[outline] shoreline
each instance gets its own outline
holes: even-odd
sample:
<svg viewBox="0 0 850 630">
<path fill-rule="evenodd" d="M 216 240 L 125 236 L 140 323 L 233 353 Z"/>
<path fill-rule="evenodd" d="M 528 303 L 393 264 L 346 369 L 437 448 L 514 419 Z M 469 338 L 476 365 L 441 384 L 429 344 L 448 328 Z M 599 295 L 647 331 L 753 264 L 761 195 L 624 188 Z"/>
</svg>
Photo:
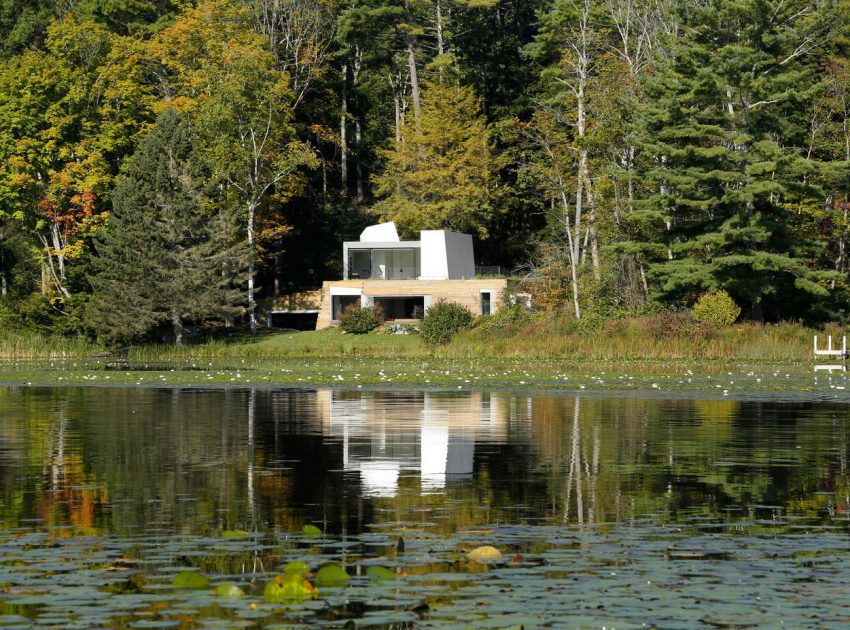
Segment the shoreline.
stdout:
<svg viewBox="0 0 850 630">
<path fill-rule="evenodd" d="M 684 362 L 604 362 L 509 361 L 432 359 L 428 360 L 343 358 L 339 359 L 290 359 L 269 363 L 235 365 L 193 364 L 188 371 L 179 369 L 183 362 L 169 365 L 159 361 L 153 369 L 137 370 L 105 369 L 104 364 L 73 361 L 61 363 L 0 361 L 0 388 L 107 387 L 209 390 L 248 390 L 253 389 L 367 391 L 423 391 L 439 393 L 468 392 L 499 392 L 538 396 L 627 397 L 662 399 L 689 399 L 767 402 L 850 402 L 850 380 L 847 372 L 813 372 L 813 364 L 797 363 L 776 367 L 776 363 Z"/>
</svg>

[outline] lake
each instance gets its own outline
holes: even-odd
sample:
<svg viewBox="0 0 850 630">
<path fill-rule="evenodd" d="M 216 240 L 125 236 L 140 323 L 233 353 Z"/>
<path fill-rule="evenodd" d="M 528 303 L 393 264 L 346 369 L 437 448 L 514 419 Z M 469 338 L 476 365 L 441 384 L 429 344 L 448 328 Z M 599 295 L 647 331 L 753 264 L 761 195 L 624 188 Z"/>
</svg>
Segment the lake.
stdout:
<svg viewBox="0 0 850 630">
<path fill-rule="evenodd" d="M 850 623 L 850 491 L 848 403 L 817 400 L 734 400 L 643 396 L 637 392 L 555 396 L 499 391 L 389 391 L 9 386 L 0 389 L 0 627 L 293 627 L 537 627 L 616 627 L 841 626 Z M 347 571 L 347 585 L 320 587 L 317 594 L 283 600 L 264 597 L 265 586 L 292 561 L 305 561 L 314 574 L 323 564 L 338 563 Z M 194 590 L 183 588 L 178 575 L 197 571 L 211 581 Z M 469 552 L 485 545 L 497 548 L 502 556 L 475 562 Z M 232 584 L 242 595 L 215 587 Z"/>
</svg>

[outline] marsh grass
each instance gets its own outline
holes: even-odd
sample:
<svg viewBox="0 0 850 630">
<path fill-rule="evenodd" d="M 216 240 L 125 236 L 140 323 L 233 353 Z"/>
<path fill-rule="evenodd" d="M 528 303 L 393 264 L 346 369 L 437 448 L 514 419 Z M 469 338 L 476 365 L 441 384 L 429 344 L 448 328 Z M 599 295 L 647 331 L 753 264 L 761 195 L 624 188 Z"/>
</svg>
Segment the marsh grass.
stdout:
<svg viewBox="0 0 850 630">
<path fill-rule="evenodd" d="M 85 339 L 48 336 L 37 333 L 0 332 L 0 359 L 13 361 L 24 360 L 56 360 L 93 355 L 104 351 L 104 347 Z"/>
<path fill-rule="evenodd" d="M 351 335 L 334 328 L 315 332 L 265 332 L 255 337 L 239 335 L 176 347 L 171 345 L 145 345 L 131 347 L 127 358 L 130 362 L 258 361 L 282 358 L 329 359 L 365 358 L 382 359 L 506 359 L 592 361 L 768 361 L 797 362 L 811 359 L 813 334 L 840 336 L 842 331 L 834 326 L 818 331 L 793 323 L 771 325 L 741 324 L 725 329 L 712 329 L 678 317 L 656 317 L 578 322 L 566 319 L 534 317 L 499 327 L 481 326 L 457 335 L 450 344 L 437 350 L 425 347 L 418 335 L 382 334 Z M 84 340 L 32 335 L 0 334 L 0 358 L 7 360 L 50 360 L 85 357 L 104 352 L 104 346 Z"/>
<path fill-rule="evenodd" d="M 446 357 L 456 358 L 480 356 L 510 358 L 602 360 L 684 360 L 801 361 L 812 357 L 812 335 L 817 334 L 839 334 L 839 329 L 833 328 L 821 333 L 798 324 L 786 323 L 775 325 L 743 324 L 720 330 L 681 321 L 660 322 L 654 318 L 608 320 L 591 330 L 582 330 L 556 319 L 535 321 L 520 328 L 503 330 L 496 334 L 489 330 L 472 330 L 458 337 L 443 351 Z"/>
</svg>

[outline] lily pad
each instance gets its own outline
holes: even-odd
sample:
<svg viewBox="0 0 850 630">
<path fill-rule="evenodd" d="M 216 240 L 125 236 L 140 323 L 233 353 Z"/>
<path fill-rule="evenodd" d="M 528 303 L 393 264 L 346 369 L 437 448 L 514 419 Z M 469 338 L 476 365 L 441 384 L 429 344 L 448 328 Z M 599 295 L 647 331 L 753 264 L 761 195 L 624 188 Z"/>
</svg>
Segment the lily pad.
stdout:
<svg viewBox="0 0 850 630">
<path fill-rule="evenodd" d="M 393 571 L 385 567 L 378 565 L 372 565 L 367 567 L 367 575 L 373 583 L 382 583 L 382 582 L 395 580 L 397 576 Z"/>
<path fill-rule="evenodd" d="M 250 533 L 246 531 L 242 530 L 226 530 L 222 532 L 222 537 L 226 539 L 244 539 L 250 537 Z"/>
<path fill-rule="evenodd" d="M 316 594 L 316 590 L 310 582 L 299 575 L 288 574 L 290 575 L 275 576 L 275 578 L 267 584 L 264 590 L 263 597 L 266 602 L 277 603 L 295 600 L 301 600 L 313 598 Z"/>
<path fill-rule="evenodd" d="M 468 559 L 478 562 L 484 562 L 498 560 L 502 559 L 502 553 L 497 548 L 487 545 L 486 545 L 475 548 L 467 554 Z"/>
<path fill-rule="evenodd" d="M 238 598 L 245 595 L 244 591 L 239 587 L 234 584 L 226 583 L 217 586 L 214 590 L 214 594 L 223 598 Z"/>
<path fill-rule="evenodd" d="M 288 563 L 284 568 L 284 573 L 291 575 L 305 575 L 310 572 L 310 568 L 308 564 L 304 561 L 296 560 Z"/>
<path fill-rule="evenodd" d="M 319 568 L 316 574 L 316 586 L 320 588 L 329 587 L 343 587 L 348 585 L 350 578 L 346 571 L 338 563 L 330 563 L 324 565 Z"/>
<path fill-rule="evenodd" d="M 310 538 L 316 538 L 322 536 L 322 530 L 314 525 L 310 524 L 305 524 L 302 529 L 302 533 L 305 537 Z"/>
<path fill-rule="evenodd" d="M 177 589 L 205 589 L 210 587 L 211 583 L 209 578 L 195 571 L 184 571 L 177 574 L 172 581 L 172 586 Z"/>
</svg>

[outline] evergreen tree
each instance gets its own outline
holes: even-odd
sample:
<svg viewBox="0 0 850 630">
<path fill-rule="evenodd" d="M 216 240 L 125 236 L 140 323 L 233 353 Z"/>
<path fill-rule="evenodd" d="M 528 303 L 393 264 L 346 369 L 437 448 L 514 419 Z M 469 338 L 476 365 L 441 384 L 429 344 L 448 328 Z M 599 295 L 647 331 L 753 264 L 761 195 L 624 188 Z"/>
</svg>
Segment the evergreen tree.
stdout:
<svg viewBox="0 0 850 630">
<path fill-rule="evenodd" d="M 52 7 L 54 3 L 49 0 L 30 0 L 26 3 L 19 0 L 0 0 L 0 56 L 5 56 L 19 52 L 27 48 L 34 48 L 42 44 L 46 33 L 47 26 L 53 15 Z"/>
<path fill-rule="evenodd" d="M 93 328 L 101 337 L 114 341 L 143 337 L 163 322 L 171 323 L 177 345 L 183 342 L 185 322 L 208 317 L 231 315 L 236 312 L 240 291 L 233 280 L 245 267 L 244 248 L 237 246 L 236 224 L 231 217 L 217 211 L 209 193 L 209 174 L 197 157 L 193 132 L 187 120 L 174 109 L 167 109 L 128 163 L 126 175 L 120 178 L 113 197 L 113 211 L 108 230 L 97 243 L 96 273 L 91 278 L 94 293 L 89 313 Z"/>
<path fill-rule="evenodd" d="M 681 32 L 668 45 L 669 59 L 662 61 L 647 84 L 642 138 L 645 196 L 630 220 L 658 227 L 656 243 L 644 243 L 644 249 L 659 252 L 662 259 L 653 269 L 665 299 L 689 301 L 705 290 L 725 289 L 740 303 L 750 306 L 753 318 L 761 320 L 766 303 L 777 314 L 798 293 L 825 295 L 829 273 L 812 268 L 814 242 L 799 236 L 807 232 L 807 216 L 798 210 L 806 203 L 825 203 L 824 193 L 812 185 L 812 176 L 822 166 L 804 154 L 795 121 L 805 109 L 817 59 L 811 54 L 824 39 L 829 14 L 807 0 L 784 2 L 777 0 L 714 0 L 703 5 L 689 5 L 681 16 Z"/>
<path fill-rule="evenodd" d="M 436 82 L 428 83 L 424 92 L 420 125 L 409 124 L 403 128 L 400 141 L 386 152 L 387 168 L 376 180 L 378 194 L 384 197 L 374 208 L 383 219 L 395 221 L 405 233 L 412 234 L 424 229 L 448 229 L 474 232 L 483 237 L 487 236 L 489 223 L 497 208 L 498 189 L 497 176 L 503 162 L 490 143 L 489 133 L 475 94 L 471 88 L 447 81 L 442 85 Z"/>
</svg>

